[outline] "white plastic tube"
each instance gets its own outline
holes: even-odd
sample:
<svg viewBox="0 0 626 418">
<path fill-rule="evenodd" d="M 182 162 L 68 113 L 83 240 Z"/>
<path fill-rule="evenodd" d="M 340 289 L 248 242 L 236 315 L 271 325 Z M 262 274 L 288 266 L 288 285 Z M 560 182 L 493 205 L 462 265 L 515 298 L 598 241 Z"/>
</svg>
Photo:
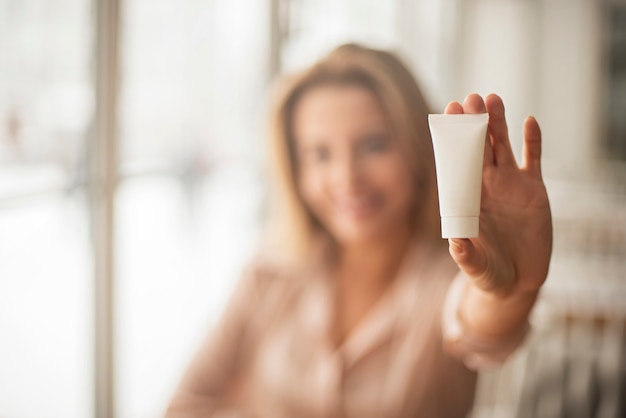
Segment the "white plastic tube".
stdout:
<svg viewBox="0 0 626 418">
<path fill-rule="evenodd" d="M 442 238 L 468 238 L 479 237 L 479 222 L 481 195 L 483 159 L 488 120 L 488 113 L 480 114 L 431 114 L 428 118 L 434 149 L 441 221 Z"/>
</svg>

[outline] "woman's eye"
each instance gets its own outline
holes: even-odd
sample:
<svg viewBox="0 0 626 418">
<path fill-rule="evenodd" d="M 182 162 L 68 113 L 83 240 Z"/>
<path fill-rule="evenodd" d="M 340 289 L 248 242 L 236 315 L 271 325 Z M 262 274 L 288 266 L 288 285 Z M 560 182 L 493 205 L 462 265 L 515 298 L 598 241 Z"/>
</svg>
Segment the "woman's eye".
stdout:
<svg viewBox="0 0 626 418">
<path fill-rule="evenodd" d="M 318 146 L 305 151 L 305 160 L 311 162 L 320 163 L 328 161 L 330 157 L 329 151 L 326 147 Z"/>
<path fill-rule="evenodd" d="M 382 152 L 386 151 L 388 147 L 388 143 L 387 139 L 383 136 L 372 136 L 364 139 L 361 144 L 361 150 L 368 153 L 375 153 Z"/>
</svg>

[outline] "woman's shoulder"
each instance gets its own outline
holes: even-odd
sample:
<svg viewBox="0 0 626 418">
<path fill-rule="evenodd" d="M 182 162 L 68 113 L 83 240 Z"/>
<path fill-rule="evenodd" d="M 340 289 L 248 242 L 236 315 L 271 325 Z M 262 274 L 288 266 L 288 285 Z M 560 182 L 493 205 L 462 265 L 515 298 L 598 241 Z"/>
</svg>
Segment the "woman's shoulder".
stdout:
<svg viewBox="0 0 626 418">
<path fill-rule="evenodd" d="M 245 267 L 234 295 L 235 304 L 245 316 L 250 332 L 258 338 L 270 327 L 290 310 L 298 305 L 301 295 L 305 294 L 303 284 L 307 281 L 299 275 L 293 266 L 278 261 L 273 257 L 266 257 L 261 252 L 252 257 Z"/>
<path fill-rule="evenodd" d="M 305 274 L 303 267 L 286 261 L 279 257 L 273 255 L 264 250 L 258 250 L 250 259 L 244 268 L 241 281 L 241 286 L 246 287 L 249 292 L 253 293 L 259 297 L 263 297 L 270 293 L 283 293 L 291 291 L 298 286 Z"/>
</svg>

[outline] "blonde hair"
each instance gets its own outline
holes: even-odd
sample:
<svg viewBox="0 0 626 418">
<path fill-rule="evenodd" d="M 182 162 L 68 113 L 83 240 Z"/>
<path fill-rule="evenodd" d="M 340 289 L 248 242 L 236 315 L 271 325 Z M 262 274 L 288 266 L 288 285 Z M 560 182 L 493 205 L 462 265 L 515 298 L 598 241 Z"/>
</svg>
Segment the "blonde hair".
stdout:
<svg viewBox="0 0 626 418">
<path fill-rule="evenodd" d="M 428 107 L 414 78 L 398 58 L 389 52 L 367 48 L 353 44 L 348 44 L 336 48 L 313 66 L 297 74 L 282 79 L 277 86 L 270 115 L 269 158 L 273 190 L 269 233 L 281 253 L 291 260 L 298 261 L 310 254 L 317 237 L 327 233 L 308 209 L 299 194 L 297 184 L 298 174 L 292 123 L 294 110 L 299 99 L 310 89 L 327 84 L 345 84 L 361 86 L 372 92 L 380 102 L 388 117 L 394 134 L 405 147 L 409 164 L 414 173 L 417 206 L 414 220 L 415 232 L 421 239 L 441 241 L 440 236 L 433 151 L 427 121 Z"/>
</svg>

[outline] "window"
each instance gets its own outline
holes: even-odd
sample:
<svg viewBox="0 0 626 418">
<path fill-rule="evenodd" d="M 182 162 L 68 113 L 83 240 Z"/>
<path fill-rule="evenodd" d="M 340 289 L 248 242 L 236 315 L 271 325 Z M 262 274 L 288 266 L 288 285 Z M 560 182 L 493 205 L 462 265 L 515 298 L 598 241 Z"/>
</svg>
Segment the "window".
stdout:
<svg viewBox="0 0 626 418">
<path fill-rule="evenodd" d="M 114 197 L 114 312 L 115 394 L 117 417 L 159 416 L 172 392 L 182 370 L 217 314 L 253 247 L 258 230 L 261 197 L 262 121 L 269 75 L 269 6 L 258 2 L 254 14 L 248 1 L 219 2 L 183 1 L 123 1 L 119 30 L 120 64 L 119 90 L 110 91 L 118 117 L 118 185 Z M 93 67 L 101 45 L 94 39 L 100 3 L 86 0 L 0 1 L 0 286 L 0 417 L 86 417 L 94 415 L 94 291 L 95 251 L 91 239 L 103 239 L 91 227 L 90 185 L 86 179 L 96 162 L 87 155 L 95 148 L 91 127 L 97 115 Z"/>
</svg>

